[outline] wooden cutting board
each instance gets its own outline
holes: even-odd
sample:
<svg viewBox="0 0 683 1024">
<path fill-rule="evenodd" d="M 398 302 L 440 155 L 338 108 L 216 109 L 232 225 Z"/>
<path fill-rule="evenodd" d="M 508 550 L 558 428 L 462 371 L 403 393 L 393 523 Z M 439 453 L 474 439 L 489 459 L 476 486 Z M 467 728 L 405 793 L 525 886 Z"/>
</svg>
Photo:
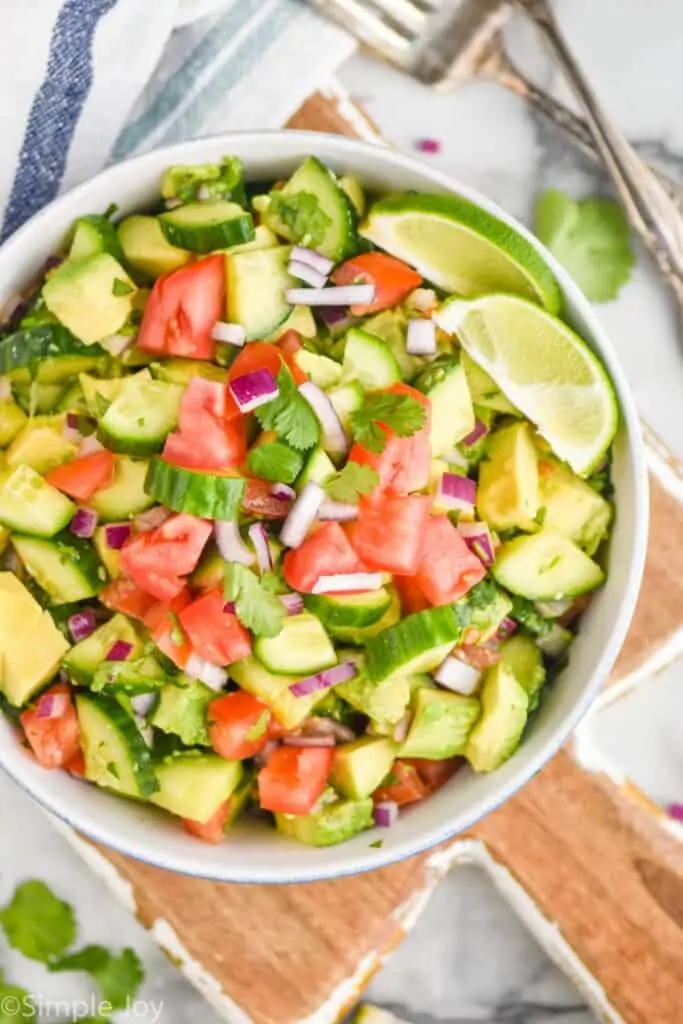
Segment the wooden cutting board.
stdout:
<svg viewBox="0 0 683 1024">
<path fill-rule="evenodd" d="M 230 1022 L 262 1024 L 333 1023 L 354 1000 L 385 955 L 401 941 L 446 870 L 463 862 L 480 864 L 521 914 L 555 961 L 572 977 L 602 1019 L 637 1024 L 679 1024 L 683 1019 L 683 848 L 659 810 L 630 785 L 621 785 L 579 763 L 575 746 L 569 745 L 515 797 L 471 831 L 432 852 L 364 876 L 316 884 L 278 887 L 222 885 L 164 873 L 70 836 L 86 859 L 127 901 L 185 973 Z M 653 437 L 649 437 L 652 536 L 643 589 L 633 625 L 611 681 L 621 686 L 645 685 L 650 666 L 662 664 L 683 652 L 683 474 Z M 341 93 L 333 91 L 310 98 L 290 125 L 378 139 L 375 127 Z"/>
</svg>

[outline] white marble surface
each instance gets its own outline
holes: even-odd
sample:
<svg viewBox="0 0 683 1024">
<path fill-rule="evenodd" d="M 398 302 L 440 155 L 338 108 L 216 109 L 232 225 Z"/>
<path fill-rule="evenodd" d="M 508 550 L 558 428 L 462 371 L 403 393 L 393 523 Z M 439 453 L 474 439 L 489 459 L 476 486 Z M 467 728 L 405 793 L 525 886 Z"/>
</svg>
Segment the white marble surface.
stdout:
<svg viewBox="0 0 683 1024">
<path fill-rule="evenodd" d="M 488 1021 L 503 1024 L 586 1024 L 593 1019 L 574 989 L 551 964 L 483 876 L 471 868 L 458 870 L 445 882 L 412 935 L 372 984 L 372 996 L 417 1024 Z M 477 84 L 450 96 L 436 96 L 388 69 L 358 57 L 343 70 L 342 79 L 353 94 L 361 98 L 388 138 L 400 148 L 413 152 L 417 138 L 428 136 L 442 140 L 442 153 L 432 159 L 464 181 L 484 190 L 517 215 L 527 219 L 535 194 L 549 186 L 566 188 L 577 195 L 606 189 L 605 180 L 552 129 L 522 108 L 518 100 L 493 84 Z M 633 139 L 653 158 L 663 159 L 668 170 L 683 178 L 683 7 L 667 0 L 558 0 L 557 8 L 567 32 L 612 111 Z M 20 877 L 43 876 L 77 905 L 84 940 L 134 946 L 144 958 L 151 978 L 142 994 L 148 1008 L 119 1020 L 153 1020 L 158 999 L 164 1000 L 163 1024 L 215 1023 L 215 1015 L 160 955 L 149 938 L 93 877 L 36 808 L 5 778 L 0 779 L 0 905 Z M 683 388 L 683 329 L 679 329 L 667 297 L 646 257 L 641 254 L 635 275 L 618 301 L 600 310 L 622 356 L 643 414 L 677 454 L 683 458 L 683 433 L 680 429 Z M 681 706 L 680 666 L 658 683 L 598 715 L 593 732 L 608 755 L 660 800 L 683 796 L 683 733 L 672 713 Z M 0 940 L 0 964 L 13 979 L 49 999 L 79 999 L 88 989 L 13 958 Z M 557 84 L 557 77 L 529 28 L 518 20 L 510 32 L 510 44 L 525 68 L 533 69 L 543 84 Z M 642 730 L 642 718 L 648 714 L 648 729 Z"/>
</svg>

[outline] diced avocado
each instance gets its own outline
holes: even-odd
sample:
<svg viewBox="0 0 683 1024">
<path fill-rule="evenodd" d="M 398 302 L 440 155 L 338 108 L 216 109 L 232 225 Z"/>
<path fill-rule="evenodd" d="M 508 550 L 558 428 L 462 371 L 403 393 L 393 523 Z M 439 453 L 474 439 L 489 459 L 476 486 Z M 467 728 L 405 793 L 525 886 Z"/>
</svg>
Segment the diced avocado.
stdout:
<svg viewBox="0 0 683 1024">
<path fill-rule="evenodd" d="M 313 707 L 322 696 L 319 692 L 303 697 L 295 697 L 289 687 L 303 678 L 299 675 L 285 675 L 272 673 L 254 656 L 235 663 L 230 668 L 230 676 L 243 689 L 264 701 L 271 709 L 279 721 L 289 730 L 293 729 L 309 716 Z"/>
<path fill-rule="evenodd" d="M 400 757 L 416 757 L 439 760 L 456 756 L 464 752 L 468 737 L 480 714 L 479 700 L 474 697 L 467 697 L 429 687 L 419 687 L 413 695 L 412 704 L 414 715 L 408 735 L 401 749 Z"/>
<path fill-rule="evenodd" d="M 423 365 L 422 360 L 408 353 L 406 348 L 408 317 L 400 307 L 388 310 L 382 311 L 364 322 L 363 327 L 365 331 L 382 339 L 389 347 L 399 366 L 404 380 L 411 380 Z"/>
<path fill-rule="evenodd" d="M 370 796 L 387 775 L 397 755 L 399 746 L 390 739 L 378 737 L 363 737 L 357 740 L 337 746 L 334 753 L 330 775 L 330 782 L 343 797 L 360 800 Z"/>
<path fill-rule="evenodd" d="M 337 470 L 326 452 L 322 448 L 318 447 L 311 451 L 303 470 L 297 480 L 297 490 L 301 490 L 309 482 L 315 482 L 320 484 L 324 484 L 336 474 Z"/>
<path fill-rule="evenodd" d="M 430 444 L 433 456 L 438 457 L 450 450 L 457 443 L 473 431 L 475 424 L 475 415 L 464 369 L 461 361 L 455 356 L 441 356 L 428 365 L 418 376 L 414 382 L 414 386 L 428 397 L 431 403 L 431 415 Z"/>
<path fill-rule="evenodd" d="M 60 322 L 85 344 L 92 344 L 120 330 L 132 311 L 135 286 L 121 265 L 109 253 L 101 253 L 76 260 L 68 260 L 55 270 L 43 287 L 43 296 L 49 309 Z"/>
<path fill-rule="evenodd" d="M 461 355 L 467 378 L 469 388 L 474 404 L 505 414 L 519 416 L 520 412 L 516 408 L 504 395 L 490 376 L 482 369 L 463 351 Z"/>
<path fill-rule="evenodd" d="M 255 792 L 256 784 L 256 773 L 253 769 L 248 768 L 243 761 L 242 766 L 243 770 L 241 779 L 237 787 L 233 792 L 230 798 L 228 812 L 224 828 L 226 830 L 233 826 L 240 815 L 249 802 Z"/>
<path fill-rule="evenodd" d="M 363 626 L 345 626 L 339 625 L 329 630 L 330 634 L 340 641 L 356 646 L 361 646 L 390 627 L 395 625 L 401 620 L 401 604 L 395 589 L 391 587 L 389 591 L 390 602 L 381 618 L 374 623 Z"/>
<path fill-rule="evenodd" d="M 93 543 L 102 563 L 104 566 L 110 579 L 117 579 L 121 575 L 120 562 L 120 551 L 110 547 L 107 538 L 106 527 L 102 526 L 96 529 L 93 538 Z"/>
<path fill-rule="evenodd" d="M 557 460 L 542 454 L 539 460 L 539 502 L 543 520 L 543 526 L 567 537 L 592 556 L 608 534 L 612 516 L 612 506 L 588 484 Z"/>
<path fill-rule="evenodd" d="M 316 846 L 330 846 L 344 842 L 373 825 L 373 801 L 368 798 L 364 800 L 338 800 L 325 805 L 319 811 L 306 815 L 292 815 L 276 814 L 275 819 L 278 832 L 307 845 Z"/>
<path fill-rule="evenodd" d="M 546 680 L 546 672 L 543 662 L 541 651 L 534 641 L 529 637 L 522 634 L 517 634 L 503 643 L 500 648 L 501 664 L 508 669 L 527 694 L 530 711 L 538 704 L 538 695 Z"/>
<path fill-rule="evenodd" d="M 503 544 L 497 553 L 492 572 L 498 583 L 513 593 L 534 601 L 549 601 L 578 596 L 596 589 L 604 582 L 604 571 L 572 542 L 559 534 L 543 529 L 537 534 L 517 537 Z"/>
<path fill-rule="evenodd" d="M 191 585 L 202 590 L 210 590 L 222 585 L 225 573 L 225 563 L 217 549 L 208 544 L 190 578 Z"/>
<path fill-rule="evenodd" d="M 389 387 L 402 379 L 401 371 L 397 361 L 388 344 L 378 337 L 359 328 L 351 328 L 347 333 L 344 352 L 343 377 L 345 381 L 357 381 L 364 389 L 372 391 Z"/>
<path fill-rule="evenodd" d="M 0 400 L 0 448 L 6 447 L 21 430 L 27 422 L 27 417 L 25 413 L 12 398 Z"/>
<path fill-rule="evenodd" d="M 55 675 L 65 654 L 69 649 L 69 645 L 47 611 L 43 609 L 13 573 L 1 572 L 0 578 L 0 688 L 11 705 L 18 707 L 24 704 L 46 683 Z"/>
<path fill-rule="evenodd" d="M 487 772 L 497 769 L 517 748 L 527 720 L 528 699 L 527 693 L 504 664 L 499 662 L 487 671 L 480 695 L 482 714 L 470 735 L 464 753 L 475 772 Z"/>
<path fill-rule="evenodd" d="M 477 498 L 477 506 L 480 516 L 494 530 L 505 530 L 516 527 L 527 530 L 535 529 L 537 525 L 534 521 L 539 505 L 538 455 L 533 442 L 531 425 L 526 420 L 496 431 L 488 439 L 485 459 L 481 462 Z"/>
<path fill-rule="evenodd" d="M 228 375 L 227 370 L 212 363 L 191 359 L 174 358 L 166 359 L 162 362 L 152 364 L 150 368 L 152 375 L 159 380 L 185 386 L 189 385 L 194 377 L 198 377 L 226 384 Z"/>
<path fill-rule="evenodd" d="M 90 504 L 103 520 L 112 521 L 125 520 L 147 510 L 154 504 L 154 500 L 145 491 L 144 486 L 149 464 L 146 460 L 138 460 L 125 457 L 117 457 L 113 481 L 108 487 L 99 489 L 92 497 Z"/>
<path fill-rule="evenodd" d="M 326 389 L 338 384 L 342 375 L 342 366 L 334 360 L 326 356 L 312 353 L 302 347 L 296 354 L 295 361 L 300 368 L 318 387 Z"/>
<path fill-rule="evenodd" d="M 464 599 L 471 612 L 471 617 L 465 633 L 465 643 L 484 643 L 496 633 L 503 619 L 509 615 L 512 609 L 512 600 L 491 579 L 486 578 L 472 588 Z"/>
<path fill-rule="evenodd" d="M 75 505 L 60 492 L 29 467 L 24 465 L 0 472 L 0 523 L 11 529 L 43 537 L 52 537 L 67 525 L 76 510 Z"/>
<path fill-rule="evenodd" d="M 173 245 L 165 238 L 158 219 L 152 216 L 135 215 L 125 218 L 118 226 L 118 235 L 127 262 L 136 270 L 152 278 L 178 270 L 190 260 L 190 253 Z"/>
<path fill-rule="evenodd" d="M 77 683 L 88 683 L 115 644 L 120 641 L 131 645 L 129 656 L 131 660 L 140 656 L 142 649 L 142 642 L 130 621 L 123 614 L 116 614 L 87 638 L 74 646 L 64 660 L 64 667 Z"/>
<path fill-rule="evenodd" d="M 557 623 L 553 623 L 548 632 L 538 638 L 538 644 L 544 655 L 550 659 L 556 659 L 562 656 L 574 639 L 574 635 L 570 630 L 563 627 Z"/>
<path fill-rule="evenodd" d="M 200 754 L 195 751 L 166 760 L 157 766 L 156 773 L 159 788 L 151 797 L 151 802 L 178 816 L 203 823 L 212 818 L 220 806 L 229 799 L 240 783 L 243 769 L 240 761 L 230 761 L 213 754 Z"/>
<path fill-rule="evenodd" d="M 339 656 L 341 661 L 354 659 L 359 673 L 348 682 L 335 687 L 335 692 L 357 710 L 368 717 L 382 731 L 390 732 L 393 728 L 404 716 L 410 699 L 410 691 L 409 677 L 397 675 L 378 683 L 371 680 L 364 669 L 364 657 L 357 651 L 344 652 L 340 649 Z"/>
<path fill-rule="evenodd" d="M 288 331 L 293 330 L 297 331 L 303 338 L 315 338 L 318 332 L 318 328 L 314 317 L 311 308 L 307 306 L 294 306 L 287 318 L 268 336 L 263 339 L 269 342 L 276 342 L 285 335 Z M 257 233 L 260 229 L 256 228 Z"/>
<path fill-rule="evenodd" d="M 182 677 L 164 686 L 160 692 L 158 703 L 152 713 L 150 719 L 151 724 L 164 732 L 177 735 L 186 746 L 211 746 L 207 728 L 207 709 L 211 701 L 216 698 L 216 693 L 200 681 Z"/>
<path fill-rule="evenodd" d="M 11 467 L 23 464 L 29 466 L 38 473 L 43 474 L 74 458 L 78 451 L 78 446 L 65 438 L 66 414 L 52 416 L 39 416 L 28 422 L 14 439 L 7 450 L 6 463 Z"/>
</svg>

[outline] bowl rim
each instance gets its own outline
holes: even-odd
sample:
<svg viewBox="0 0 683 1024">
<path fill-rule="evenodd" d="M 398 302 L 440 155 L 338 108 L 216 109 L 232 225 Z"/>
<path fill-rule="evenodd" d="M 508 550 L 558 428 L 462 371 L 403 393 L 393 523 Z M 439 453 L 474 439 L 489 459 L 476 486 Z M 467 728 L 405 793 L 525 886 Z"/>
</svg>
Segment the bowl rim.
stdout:
<svg viewBox="0 0 683 1024">
<path fill-rule="evenodd" d="M 450 193 L 458 194 L 494 214 L 523 235 L 541 254 L 557 278 L 562 294 L 586 322 L 592 341 L 616 389 L 626 442 L 627 460 L 632 468 L 635 527 L 627 579 L 609 637 L 594 667 L 590 681 L 560 725 L 555 727 L 531 759 L 523 763 L 506 783 L 486 797 L 479 797 L 467 810 L 414 838 L 401 841 L 391 847 L 344 855 L 345 844 L 326 849 L 334 852 L 317 871 L 308 864 L 286 875 L 246 865 L 241 869 L 202 862 L 203 844 L 197 842 L 197 855 L 166 858 L 155 849 L 158 844 L 141 841 L 136 848 L 120 840 L 117 832 L 107 829 L 106 816 L 95 821 L 90 814 L 55 806 L 50 798 L 9 766 L 0 747 L 0 767 L 49 814 L 87 838 L 148 865 L 200 879 L 245 884 L 287 884 L 319 881 L 365 873 L 428 851 L 466 831 L 513 796 L 555 756 L 588 711 L 612 667 L 625 640 L 639 594 L 647 551 L 649 512 L 648 475 L 643 433 L 632 393 L 614 346 L 588 300 L 558 261 L 521 222 L 480 191 L 410 155 L 399 153 L 384 145 L 317 131 L 278 129 L 219 133 L 156 149 L 112 165 L 51 201 L 34 215 L 0 246 L 0 271 L 23 245 L 25 238 L 46 227 L 62 207 L 95 189 L 104 195 L 111 181 L 115 193 L 117 175 L 150 165 L 199 162 L 196 154 L 212 147 L 228 152 L 236 139 L 242 147 L 269 141 L 273 143 L 273 160 L 291 155 L 278 153 L 278 143 L 285 139 L 298 144 L 298 157 L 332 147 L 335 156 L 352 162 L 366 157 L 398 167 Z"/>
</svg>

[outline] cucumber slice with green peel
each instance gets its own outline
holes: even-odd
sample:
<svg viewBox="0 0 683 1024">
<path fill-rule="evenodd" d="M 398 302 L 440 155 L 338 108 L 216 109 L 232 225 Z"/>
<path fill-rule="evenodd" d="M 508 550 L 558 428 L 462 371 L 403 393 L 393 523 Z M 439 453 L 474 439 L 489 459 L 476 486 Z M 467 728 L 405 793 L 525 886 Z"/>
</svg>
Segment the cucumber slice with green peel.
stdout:
<svg viewBox="0 0 683 1024">
<path fill-rule="evenodd" d="M 279 721 L 289 730 L 294 729 L 310 715 L 314 706 L 325 695 L 319 692 L 303 697 L 295 697 L 290 690 L 290 686 L 302 680 L 301 674 L 287 675 L 270 672 L 257 657 L 250 657 L 230 665 L 230 677 L 243 689 L 260 699 L 269 706 Z"/>
<path fill-rule="evenodd" d="M 302 471 L 297 480 L 297 490 L 300 491 L 309 482 L 314 482 L 322 485 L 335 476 L 337 469 L 327 454 L 322 448 L 319 447 L 312 450 Z"/>
<path fill-rule="evenodd" d="M 6 453 L 6 463 L 9 468 L 25 464 L 39 473 L 44 474 L 56 467 L 75 458 L 78 452 L 78 446 L 65 438 L 66 414 L 54 416 L 38 416 L 29 421 L 17 435 L 9 446 Z"/>
<path fill-rule="evenodd" d="M 605 576 L 602 568 L 566 537 L 551 531 L 543 530 L 536 534 L 518 537 L 503 544 L 497 553 L 492 572 L 498 583 L 514 594 L 536 601 L 550 601 L 579 596 L 594 590 L 604 582 Z"/>
<path fill-rule="evenodd" d="M 373 625 L 382 619 L 392 600 L 391 595 L 384 587 L 376 591 L 356 594 L 328 595 L 307 594 L 303 596 L 306 609 L 318 618 L 326 630 L 332 632 L 337 627 L 352 627 L 356 628 Z"/>
<path fill-rule="evenodd" d="M 199 377 L 221 383 L 227 383 L 229 371 L 212 363 L 191 359 L 173 358 L 157 363 L 152 363 L 149 368 L 154 379 L 185 386 L 189 385 L 194 377 Z"/>
<path fill-rule="evenodd" d="M 528 696 L 511 671 L 500 661 L 487 672 L 480 694 L 482 714 L 471 732 L 464 753 L 475 773 L 493 771 L 506 761 L 518 747 L 528 716 Z"/>
<path fill-rule="evenodd" d="M 74 336 L 67 328 L 58 323 L 47 323 L 18 331 L 0 341 L 0 375 L 7 375 L 14 383 L 29 383 L 34 380 L 41 384 L 62 384 L 82 372 L 101 371 L 108 365 L 109 356 L 99 345 L 87 345 Z"/>
<path fill-rule="evenodd" d="M 189 252 L 170 243 L 165 236 L 158 218 L 151 216 L 134 215 L 123 220 L 118 226 L 118 237 L 126 261 L 135 270 L 153 279 L 181 268 L 190 260 Z"/>
<path fill-rule="evenodd" d="M 347 841 L 360 832 L 373 827 L 373 801 L 369 798 L 361 800 L 336 800 L 307 815 L 287 815 L 278 813 L 274 816 L 278 833 L 307 845 L 318 847 L 336 845 Z"/>
<path fill-rule="evenodd" d="M 375 623 L 363 626 L 347 626 L 339 625 L 327 627 L 329 633 L 337 640 L 344 643 L 357 646 L 363 646 L 371 639 L 401 620 L 401 607 L 399 597 L 391 587 L 390 596 L 390 602 L 382 617 Z"/>
<path fill-rule="evenodd" d="M 458 358 L 453 356 L 441 356 L 436 359 L 419 374 L 412 384 L 430 399 L 431 411 L 430 445 L 434 457 L 440 457 L 475 429 L 475 416 L 464 368 Z"/>
<path fill-rule="evenodd" d="M 438 667 L 453 647 L 460 641 L 470 617 L 470 610 L 464 605 L 448 605 L 430 609 L 410 615 L 367 642 L 366 650 L 368 675 L 372 680 L 379 682 L 395 674 L 410 675 L 431 671 Z"/>
<path fill-rule="evenodd" d="M 343 379 L 359 382 L 364 389 L 372 391 L 386 388 L 402 380 L 400 368 L 396 359 L 388 345 L 381 339 L 359 328 L 352 328 L 347 332 L 343 366 Z"/>
<path fill-rule="evenodd" d="M 158 219 L 165 238 L 172 246 L 204 254 L 220 249 L 253 241 L 255 236 L 252 216 L 235 203 L 218 201 L 190 203 L 160 214 Z"/>
<path fill-rule="evenodd" d="M 83 393 L 85 404 L 90 415 L 98 419 L 103 415 L 111 404 L 121 392 L 124 386 L 125 378 L 101 379 L 85 373 L 79 375 L 79 380 Z M 147 373 L 147 378 L 151 375 L 146 371 L 140 373 Z"/>
<path fill-rule="evenodd" d="M 243 771 L 241 761 L 230 761 L 213 754 L 202 754 L 192 751 L 164 761 L 156 767 L 157 790 L 150 797 L 151 802 L 177 816 L 204 823 L 213 817 L 221 806 L 230 798 L 242 779 Z"/>
<path fill-rule="evenodd" d="M 140 374 L 125 379 L 122 389 L 99 421 L 99 437 L 110 450 L 132 455 L 150 455 L 162 450 L 167 436 L 177 425 L 183 389 L 180 385 L 141 378 Z"/>
<path fill-rule="evenodd" d="M 118 613 L 88 637 L 74 646 L 64 660 L 64 668 L 76 683 L 89 683 L 102 664 L 106 662 L 107 656 L 116 643 L 121 641 L 131 646 L 129 657 L 131 661 L 139 657 L 142 652 L 142 643 L 133 625 L 124 615 Z"/>
<path fill-rule="evenodd" d="M 153 657 L 144 657 L 120 662 L 103 662 L 93 676 L 89 686 L 93 692 L 99 692 L 112 696 L 134 696 L 147 693 L 161 693 L 166 683 L 167 677 L 158 662 Z"/>
<path fill-rule="evenodd" d="M 294 306 L 284 321 L 268 336 L 264 337 L 263 341 L 274 342 L 280 340 L 289 330 L 295 330 L 304 338 L 311 339 L 317 337 L 318 327 L 310 307 Z"/>
<path fill-rule="evenodd" d="M 76 260 L 68 260 L 59 266 L 46 281 L 42 290 L 43 297 L 48 308 L 61 324 L 86 345 L 90 345 L 120 331 L 131 314 L 136 287 L 120 263 L 111 254 L 102 252 Z"/>
<path fill-rule="evenodd" d="M 443 760 L 463 754 L 471 731 L 480 716 L 481 710 L 479 700 L 474 697 L 468 697 L 434 688 L 420 686 L 415 692 L 411 701 L 413 714 L 411 726 L 399 756 Z"/>
<path fill-rule="evenodd" d="M 20 432 L 27 422 L 27 417 L 25 413 L 17 403 L 11 398 L 0 400 L 0 448 L 4 448 L 11 443 L 14 437 Z"/>
<path fill-rule="evenodd" d="M 351 434 L 351 415 L 363 406 L 365 394 L 364 389 L 359 381 L 354 380 L 328 391 L 328 396 L 346 433 Z"/>
<path fill-rule="evenodd" d="M 54 412 L 60 405 L 65 393 L 64 384 L 41 384 L 36 381 L 29 383 L 14 384 L 14 392 L 17 402 L 29 417 Z"/>
<path fill-rule="evenodd" d="M 79 415 L 89 415 L 90 411 L 87 404 L 80 381 L 76 381 L 62 394 L 55 411 L 71 413 Z"/>
<path fill-rule="evenodd" d="M 254 642 L 254 653 L 265 667 L 273 673 L 290 675 L 297 674 L 306 676 L 337 665 L 337 656 L 334 648 L 319 619 L 314 615 L 305 612 L 284 619 L 281 632 L 274 638 L 259 637 Z"/>
<path fill-rule="evenodd" d="M 234 255 L 226 254 L 227 306 L 227 320 L 243 325 L 248 340 L 264 338 L 274 332 L 279 325 L 289 317 L 293 307 L 286 300 L 286 291 L 300 283 L 287 271 L 291 250 L 290 246 L 279 246 L 275 248 L 257 250 Z"/>
<path fill-rule="evenodd" d="M 237 521 L 246 487 L 246 481 L 243 477 L 224 476 L 178 467 L 156 457 L 150 464 L 145 481 L 145 490 L 152 499 L 177 512 L 185 512 L 199 517 L 222 521 Z"/>
<path fill-rule="evenodd" d="M 0 523 L 13 530 L 39 537 L 50 538 L 66 527 L 76 511 L 76 506 L 58 490 L 48 483 L 37 473 L 29 467 L 21 465 L 12 470 L 0 473 Z"/>
<path fill-rule="evenodd" d="M 116 459 L 113 481 L 105 488 L 99 489 L 90 500 L 90 505 L 104 521 L 113 522 L 128 519 L 149 509 L 154 503 L 154 499 L 145 492 L 145 484 L 149 463 L 144 460 L 136 460 L 122 456 Z"/>
<path fill-rule="evenodd" d="M 310 352 L 303 348 L 296 353 L 295 360 L 300 369 L 319 387 L 326 389 L 338 384 L 342 376 L 342 366 L 334 360 L 326 356 Z"/>
<path fill-rule="evenodd" d="M 24 567 L 55 605 L 81 601 L 95 596 L 106 580 L 106 574 L 91 544 L 68 533 L 62 533 L 49 540 L 25 535 L 13 534 L 12 544 Z"/>
<path fill-rule="evenodd" d="M 69 251 L 69 259 L 77 259 L 103 252 L 110 253 L 117 261 L 122 261 L 124 256 L 116 229 L 107 216 L 100 214 L 90 214 L 77 219 L 75 223 L 73 235 Z"/>
<path fill-rule="evenodd" d="M 388 345 L 395 357 L 400 368 L 403 380 L 410 381 L 424 365 L 423 360 L 406 352 L 408 317 L 404 310 L 399 308 L 395 308 L 383 311 L 364 321 L 362 326 L 363 330 L 380 338 Z"/>
<path fill-rule="evenodd" d="M 113 697 L 79 694 L 76 698 L 76 707 L 81 738 L 81 744 L 85 761 L 85 778 L 100 786 L 129 797 L 147 799 L 158 789 L 151 753 L 134 720 Z"/>
</svg>

